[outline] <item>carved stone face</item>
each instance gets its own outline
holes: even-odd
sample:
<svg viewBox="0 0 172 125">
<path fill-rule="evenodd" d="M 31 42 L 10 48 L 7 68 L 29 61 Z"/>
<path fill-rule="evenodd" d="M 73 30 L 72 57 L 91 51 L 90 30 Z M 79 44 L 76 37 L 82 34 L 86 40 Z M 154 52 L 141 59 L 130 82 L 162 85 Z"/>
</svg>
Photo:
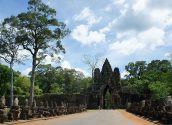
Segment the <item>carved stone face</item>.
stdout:
<svg viewBox="0 0 172 125">
<path fill-rule="evenodd" d="M 46 101 L 45 106 L 48 107 L 49 107 L 48 101 Z"/>
<path fill-rule="evenodd" d="M 15 98 L 14 101 L 14 106 L 18 106 L 19 101 L 18 98 Z"/>
<path fill-rule="evenodd" d="M 54 107 L 54 105 L 52 101 L 51 102 L 51 107 Z"/>
<path fill-rule="evenodd" d="M 3 106 L 1 107 L 5 106 L 5 101 L 6 101 L 4 96 L 2 96 L 0 100 L 0 106 Z"/>
<path fill-rule="evenodd" d="M 55 101 L 54 103 L 54 107 L 57 107 L 57 103 Z"/>
<path fill-rule="evenodd" d="M 36 107 L 36 100 L 34 100 L 33 103 L 33 107 Z"/>
<path fill-rule="evenodd" d="M 41 100 L 40 105 L 41 106 L 43 106 L 43 102 Z"/>
<path fill-rule="evenodd" d="M 25 105 L 27 108 L 28 104 L 28 99 L 25 99 Z"/>
</svg>

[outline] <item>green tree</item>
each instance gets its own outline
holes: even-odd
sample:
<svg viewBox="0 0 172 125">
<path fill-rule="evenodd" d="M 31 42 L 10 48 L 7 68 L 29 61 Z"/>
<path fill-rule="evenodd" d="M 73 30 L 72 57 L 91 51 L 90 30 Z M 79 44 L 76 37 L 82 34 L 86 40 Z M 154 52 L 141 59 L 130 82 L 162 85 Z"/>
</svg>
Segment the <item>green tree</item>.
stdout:
<svg viewBox="0 0 172 125">
<path fill-rule="evenodd" d="M 26 76 L 19 75 L 15 80 L 14 83 L 14 94 L 17 95 L 27 95 L 28 97 L 29 93 L 30 79 Z"/>
<path fill-rule="evenodd" d="M 50 89 L 50 93 L 63 94 L 63 89 L 58 85 L 60 84 L 55 83 L 57 84 L 52 84 Z"/>
<path fill-rule="evenodd" d="M 11 88 L 9 88 L 10 84 L 9 86 L 10 76 L 10 71 L 9 67 L 4 65 L 0 64 L 0 94 L 1 96 L 6 95 L 7 95 L 7 91 Z"/>
<path fill-rule="evenodd" d="M 0 93 L 1 97 L 3 95 L 10 95 L 10 83 L 11 75 L 10 77 L 11 72 L 10 74 L 10 68 L 8 66 L 0 64 Z M 15 78 L 14 85 L 14 89 L 16 84 L 15 82 L 20 75 L 20 72 L 16 71 L 12 71 L 14 72 L 14 80 Z M 15 91 L 15 89 L 13 90 Z M 15 92 L 13 93 L 15 94 Z"/>
<path fill-rule="evenodd" d="M 37 79 L 36 81 L 36 85 L 39 85 L 42 89 L 44 93 L 52 93 L 50 92 L 54 91 L 53 87 L 56 87 L 57 90 L 57 87 L 61 87 L 62 84 L 64 80 L 61 70 L 63 69 L 57 67 L 57 68 L 51 66 L 51 64 L 47 64 L 49 65 L 38 65 L 38 67 L 36 69 L 36 75 Z"/>
<path fill-rule="evenodd" d="M 172 81 L 171 77 L 172 71 L 172 67 L 169 61 L 167 60 L 153 60 L 149 63 L 147 65 L 145 61 L 138 61 L 135 63 L 132 62 L 127 65 L 125 70 L 129 72 L 129 74 L 127 77 L 127 82 L 125 81 L 126 86 L 127 86 L 138 92 L 139 94 L 144 95 L 149 98 L 151 93 L 152 96 L 150 97 L 157 99 L 168 95 L 171 90 L 172 87 L 171 82 Z M 165 92 L 160 92 L 160 90 L 163 91 Z"/>
<path fill-rule="evenodd" d="M 130 74 L 126 77 L 129 78 L 134 78 L 132 77 L 137 78 L 135 77 L 139 78 L 140 78 L 142 74 L 143 74 L 146 69 L 147 64 L 146 63 L 145 61 L 136 61 L 136 63 L 130 62 L 126 67 L 125 65 L 125 70 Z"/>
<path fill-rule="evenodd" d="M 40 86 L 40 87 L 43 91 L 43 93 L 49 93 L 66 94 L 76 94 L 84 92 L 87 89 L 91 82 L 91 78 L 89 76 L 88 78 L 84 77 L 83 73 L 79 71 L 77 71 L 73 69 L 63 69 L 59 67 L 56 68 L 51 66 L 50 64 L 46 65 L 38 65 L 38 67 L 36 69 L 36 78 L 37 76 L 36 84 Z"/>
<path fill-rule="evenodd" d="M 19 31 L 18 41 L 21 45 L 22 43 L 23 48 L 31 53 L 32 57 L 32 66 L 31 77 L 30 98 L 30 105 L 32 105 L 34 94 L 35 74 L 35 69 L 46 56 L 49 55 L 52 57 L 60 52 L 65 52 L 65 51 L 61 43 L 61 41 L 69 32 L 64 23 L 60 22 L 56 19 L 56 13 L 55 9 L 50 8 L 49 6 L 44 4 L 41 0 L 29 0 L 28 4 L 29 4 L 27 13 L 26 11 L 18 15 L 18 22 L 17 27 Z"/>
<path fill-rule="evenodd" d="M 164 98 L 170 94 L 171 89 L 168 85 L 167 83 L 159 82 L 159 81 L 152 84 L 149 85 L 150 91 L 152 92 L 152 96 L 150 96 L 154 99 L 160 99 Z"/>
<path fill-rule="evenodd" d="M 10 82 L 11 87 L 10 96 L 10 106 L 14 105 L 13 104 L 13 90 L 14 84 L 13 71 L 13 67 L 14 63 L 16 63 L 17 61 L 17 63 L 21 62 L 22 58 L 21 56 L 19 59 L 19 52 L 20 44 L 19 44 L 16 42 L 17 34 L 18 31 L 17 30 L 14 26 L 14 23 L 15 25 L 17 19 L 15 19 L 17 18 L 12 16 L 10 19 L 5 19 L 1 25 L 0 30 L 0 59 L 2 59 L 7 63 L 10 65 L 11 82 Z"/>
</svg>

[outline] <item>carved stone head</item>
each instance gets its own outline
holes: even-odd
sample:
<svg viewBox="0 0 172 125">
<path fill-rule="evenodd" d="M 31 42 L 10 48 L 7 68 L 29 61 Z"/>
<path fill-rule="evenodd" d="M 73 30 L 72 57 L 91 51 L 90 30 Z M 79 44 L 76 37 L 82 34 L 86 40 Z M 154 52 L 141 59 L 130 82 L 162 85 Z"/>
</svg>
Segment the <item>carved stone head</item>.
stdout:
<svg viewBox="0 0 172 125">
<path fill-rule="evenodd" d="M 57 103 L 55 101 L 54 103 L 54 107 L 57 107 Z"/>
<path fill-rule="evenodd" d="M 25 107 L 28 107 L 28 99 L 25 99 Z"/>
<path fill-rule="evenodd" d="M 33 107 L 37 107 L 36 102 L 36 100 L 34 100 L 33 103 Z"/>
<path fill-rule="evenodd" d="M 6 101 L 4 96 L 2 96 L 0 100 L 0 105 L 1 107 L 5 106 L 5 103 Z"/>
<path fill-rule="evenodd" d="M 45 102 L 45 107 L 48 108 L 49 106 L 48 101 Z"/>
<path fill-rule="evenodd" d="M 51 106 L 53 109 L 54 105 L 53 101 L 51 101 L 51 102 Z"/>
<path fill-rule="evenodd" d="M 41 106 L 43 106 L 43 102 L 41 100 L 40 105 Z"/>
<path fill-rule="evenodd" d="M 19 102 L 18 98 L 16 97 L 14 100 L 14 106 L 18 106 Z"/>
</svg>

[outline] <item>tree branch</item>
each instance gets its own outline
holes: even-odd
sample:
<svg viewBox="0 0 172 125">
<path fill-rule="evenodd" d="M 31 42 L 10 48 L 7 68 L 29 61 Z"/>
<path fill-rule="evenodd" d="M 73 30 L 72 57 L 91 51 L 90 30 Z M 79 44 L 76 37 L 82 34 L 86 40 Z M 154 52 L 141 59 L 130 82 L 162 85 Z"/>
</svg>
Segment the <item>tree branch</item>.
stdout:
<svg viewBox="0 0 172 125">
<path fill-rule="evenodd" d="M 0 59 L 1 58 L 8 63 L 12 62 L 10 61 L 4 57 L 0 55 Z"/>
<path fill-rule="evenodd" d="M 26 46 L 27 45 L 22 44 L 23 48 L 27 50 L 33 55 L 34 54 L 31 49 Z"/>
</svg>

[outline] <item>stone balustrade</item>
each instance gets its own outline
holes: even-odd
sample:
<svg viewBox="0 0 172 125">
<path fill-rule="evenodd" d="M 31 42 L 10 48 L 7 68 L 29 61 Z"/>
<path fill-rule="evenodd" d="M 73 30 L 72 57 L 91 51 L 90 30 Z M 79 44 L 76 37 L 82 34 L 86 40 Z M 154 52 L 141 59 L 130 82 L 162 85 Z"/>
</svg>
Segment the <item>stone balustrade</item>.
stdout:
<svg viewBox="0 0 172 125">
<path fill-rule="evenodd" d="M 19 103 L 19 99 L 17 98 L 14 99 L 14 103 L 12 107 L 8 109 L 5 103 L 6 101 L 4 96 L 2 96 L 0 102 L 0 123 L 2 123 L 5 121 L 11 121 L 20 120 L 18 119 L 26 120 L 34 118 L 49 117 L 60 115 L 63 115 L 76 113 L 86 111 L 86 106 L 82 104 L 81 104 L 78 106 L 73 105 L 73 106 L 66 105 L 66 104 L 62 102 L 61 105 L 57 105 L 57 102 L 53 101 L 50 102 L 50 105 L 48 101 L 42 102 L 44 101 L 39 102 L 38 106 L 36 100 L 33 101 L 33 105 L 30 107 L 28 104 L 28 99 L 25 99 L 25 104 L 20 106 Z"/>
<path fill-rule="evenodd" d="M 130 101 L 127 105 L 126 110 L 129 112 L 133 113 L 137 115 L 143 116 L 152 120 L 158 120 L 163 123 L 166 124 L 172 124 L 172 104 L 169 102 L 172 102 L 172 101 L 169 100 L 165 102 L 164 100 L 158 101 L 148 100 L 144 100 L 140 102 L 133 102 L 132 104 Z"/>
<path fill-rule="evenodd" d="M 0 103 L 0 123 L 3 123 L 7 118 L 7 106 L 5 104 L 6 101 L 4 95 L 2 98 L 1 96 Z"/>
</svg>

